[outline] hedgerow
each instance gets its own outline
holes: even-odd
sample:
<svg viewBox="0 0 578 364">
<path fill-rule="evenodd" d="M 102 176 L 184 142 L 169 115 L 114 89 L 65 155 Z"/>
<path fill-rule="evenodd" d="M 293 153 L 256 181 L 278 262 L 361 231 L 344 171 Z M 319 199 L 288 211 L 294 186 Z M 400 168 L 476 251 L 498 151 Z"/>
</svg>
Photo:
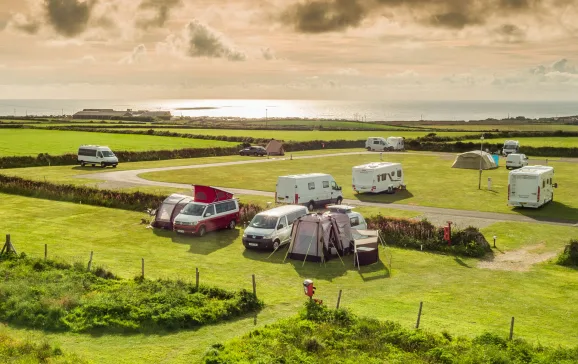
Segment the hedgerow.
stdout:
<svg viewBox="0 0 578 364">
<path fill-rule="evenodd" d="M 473 257 L 481 257 L 492 250 L 482 233 L 476 227 L 469 227 L 463 230 L 452 228 L 451 239 L 451 245 L 443 239 L 444 235 L 443 227 L 437 227 L 425 219 L 420 221 L 405 219 L 385 217 L 381 215 L 368 217 L 368 228 L 379 230 L 388 245 L 419 250 L 444 252 L 459 255 Z"/>
<path fill-rule="evenodd" d="M 22 254 L 20 256 L 10 255 L 0 257 L 0 274 L 3 278 L 0 282 L 0 320 L 6 322 L 31 328 L 55 331 L 90 332 L 98 331 L 127 333 L 148 331 L 189 329 L 230 319 L 263 308 L 263 303 L 247 290 L 229 291 L 214 287 L 193 284 L 178 280 L 151 280 L 140 277 L 130 280 L 122 280 L 102 269 L 88 272 L 84 264 L 71 265 L 64 263 L 31 259 Z"/>
<path fill-rule="evenodd" d="M 554 348 L 532 345 L 521 339 L 508 340 L 496 334 L 486 333 L 472 339 L 461 337 L 454 338 L 449 332 L 439 334 L 420 330 L 410 330 L 393 321 L 380 321 L 369 318 L 358 317 L 345 310 L 333 310 L 309 300 L 300 315 L 254 330 L 243 336 L 224 343 L 215 343 L 207 352 L 203 360 L 205 364 L 244 363 L 442 363 L 503 363 L 568 364 L 578 362 L 578 346 L 574 348 Z"/>
</svg>

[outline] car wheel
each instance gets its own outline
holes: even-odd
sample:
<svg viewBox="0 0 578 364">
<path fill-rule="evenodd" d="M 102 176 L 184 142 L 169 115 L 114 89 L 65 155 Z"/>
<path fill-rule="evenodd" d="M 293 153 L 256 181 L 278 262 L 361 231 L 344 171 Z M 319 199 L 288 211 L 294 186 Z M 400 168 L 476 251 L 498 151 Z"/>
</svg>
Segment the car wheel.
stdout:
<svg viewBox="0 0 578 364">
<path fill-rule="evenodd" d="M 92 167 L 95 167 L 95 164 L 92 164 Z"/>
<path fill-rule="evenodd" d="M 115 168 L 117 167 L 117 166 L 116 164 L 111 167 Z"/>
<path fill-rule="evenodd" d="M 199 229 L 198 234 L 199 237 L 203 237 L 205 235 L 206 231 L 205 227 L 203 226 L 202 225 Z"/>
<path fill-rule="evenodd" d="M 315 207 L 314 201 L 310 201 L 308 205 L 308 207 L 309 211 L 313 211 Z"/>
<path fill-rule="evenodd" d="M 337 197 L 336 204 L 339 205 L 342 203 L 343 200 L 340 196 L 338 199 Z"/>
<path fill-rule="evenodd" d="M 85 165 L 85 162 L 81 162 L 81 167 L 85 167 L 86 163 Z"/>
<path fill-rule="evenodd" d="M 394 191 L 393 187 L 389 186 L 387 190 L 388 195 L 389 194 L 393 194 L 394 192 Z"/>
<path fill-rule="evenodd" d="M 235 220 L 231 220 L 228 226 L 228 228 L 232 230 L 235 229 L 236 225 L 236 224 Z"/>
<path fill-rule="evenodd" d="M 106 165 L 103 161 L 100 165 L 101 168 L 105 168 L 106 166 Z"/>
<path fill-rule="evenodd" d="M 280 242 L 277 240 L 276 239 L 273 243 L 273 247 L 275 251 L 276 250 L 280 247 Z"/>
</svg>

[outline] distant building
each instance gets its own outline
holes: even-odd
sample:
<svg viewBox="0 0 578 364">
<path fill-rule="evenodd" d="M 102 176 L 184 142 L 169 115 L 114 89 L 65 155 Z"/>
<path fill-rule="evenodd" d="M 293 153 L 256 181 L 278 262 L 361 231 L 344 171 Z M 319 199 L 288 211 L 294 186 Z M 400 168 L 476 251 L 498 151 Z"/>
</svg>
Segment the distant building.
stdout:
<svg viewBox="0 0 578 364">
<path fill-rule="evenodd" d="M 125 111 L 116 111 L 112 109 L 85 109 L 78 112 L 73 115 L 73 119 L 91 119 L 108 120 L 112 119 L 135 118 L 140 118 L 163 119 L 169 120 L 172 116 L 170 111 L 151 111 L 145 110 L 133 111 L 132 109 L 128 109 Z"/>
</svg>

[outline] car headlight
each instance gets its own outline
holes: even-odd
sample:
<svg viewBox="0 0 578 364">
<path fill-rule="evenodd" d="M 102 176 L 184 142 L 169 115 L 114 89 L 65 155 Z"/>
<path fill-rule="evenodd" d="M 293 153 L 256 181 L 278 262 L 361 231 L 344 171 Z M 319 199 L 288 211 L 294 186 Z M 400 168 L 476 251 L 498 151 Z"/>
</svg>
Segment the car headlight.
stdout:
<svg viewBox="0 0 578 364">
<path fill-rule="evenodd" d="M 245 233 L 243 233 L 242 237 L 245 238 L 247 237 L 247 234 Z"/>
</svg>

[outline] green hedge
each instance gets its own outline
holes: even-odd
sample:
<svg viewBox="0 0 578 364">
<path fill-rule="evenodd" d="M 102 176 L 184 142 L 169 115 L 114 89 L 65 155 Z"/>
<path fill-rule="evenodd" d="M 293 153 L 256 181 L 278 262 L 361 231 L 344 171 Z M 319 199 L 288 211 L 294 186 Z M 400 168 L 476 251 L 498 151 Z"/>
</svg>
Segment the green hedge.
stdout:
<svg viewBox="0 0 578 364">
<path fill-rule="evenodd" d="M 252 331 L 240 337 L 224 343 L 214 343 L 203 359 L 205 364 L 246 363 L 438 363 L 443 364 L 456 363 L 503 363 L 568 364 L 578 362 L 578 346 L 572 348 L 535 346 L 521 339 L 508 340 L 503 336 L 487 332 L 472 339 L 464 337 L 455 337 L 447 331 L 440 333 L 409 329 L 396 322 L 390 321 L 380 321 L 370 318 L 358 317 L 345 310 L 334 310 L 310 300 L 299 316 L 288 318 Z"/>
<path fill-rule="evenodd" d="M 425 219 L 420 221 L 397 218 L 390 218 L 379 215 L 367 218 L 368 228 L 379 230 L 384 238 L 387 244 L 393 246 L 418 250 L 443 252 L 453 254 L 472 257 L 481 257 L 492 251 L 491 248 L 481 232 L 476 227 L 469 227 L 463 230 L 452 228 L 451 246 L 443 239 L 444 233 L 443 227 L 437 227 Z"/>
<path fill-rule="evenodd" d="M 441 142 L 424 142 L 416 139 L 406 141 L 406 150 L 440 152 L 461 153 L 474 150 L 479 150 L 481 144 L 470 142 L 466 143 L 462 142 L 449 143 Z M 578 157 L 578 148 L 544 147 L 539 147 L 523 146 L 520 151 L 526 154 L 526 155 L 540 157 Z M 484 149 L 488 149 L 492 152 L 501 151 L 503 147 L 503 143 L 497 143 L 493 144 L 489 143 L 484 143 Z"/>
<path fill-rule="evenodd" d="M 578 240 L 573 240 L 569 241 L 571 242 L 566 246 L 564 250 L 558 257 L 556 263 L 563 266 L 574 267 L 578 267 Z"/>
<path fill-rule="evenodd" d="M 0 257 L 0 276 L 5 277 L 0 282 L 0 320 L 6 322 L 31 328 L 55 331 L 90 332 L 157 332 L 161 330 L 189 329 L 230 319 L 260 310 L 264 303 L 247 290 L 227 291 L 219 288 L 202 285 L 198 288 L 193 284 L 177 280 L 151 280 L 138 277 L 133 280 L 122 280 L 100 268 L 88 273 L 84 264 L 71 265 L 49 260 L 29 259 L 23 254 L 19 256 L 12 255 Z"/>
</svg>

